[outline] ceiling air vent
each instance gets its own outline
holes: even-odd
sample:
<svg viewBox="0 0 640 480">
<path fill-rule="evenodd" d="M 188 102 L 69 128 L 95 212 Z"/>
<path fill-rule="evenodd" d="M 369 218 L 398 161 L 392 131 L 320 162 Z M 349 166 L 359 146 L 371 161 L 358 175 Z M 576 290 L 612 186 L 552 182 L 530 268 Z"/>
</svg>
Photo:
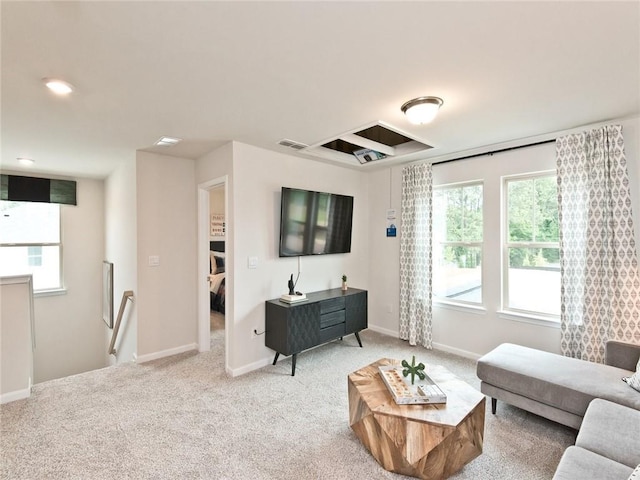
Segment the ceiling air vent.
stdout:
<svg viewBox="0 0 640 480">
<path fill-rule="evenodd" d="M 366 164 L 385 159 L 401 159 L 430 150 L 432 146 L 420 141 L 397 129 L 381 122 L 377 122 L 310 146 L 304 149 L 304 153 L 315 156 L 339 161 L 345 163 L 355 163 Z"/>
<path fill-rule="evenodd" d="M 308 145 L 290 140 L 286 139 L 283 139 L 278 142 L 279 145 L 283 146 L 297 150 L 301 150 L 307 147 L 308 147 Z"/>
</svg>

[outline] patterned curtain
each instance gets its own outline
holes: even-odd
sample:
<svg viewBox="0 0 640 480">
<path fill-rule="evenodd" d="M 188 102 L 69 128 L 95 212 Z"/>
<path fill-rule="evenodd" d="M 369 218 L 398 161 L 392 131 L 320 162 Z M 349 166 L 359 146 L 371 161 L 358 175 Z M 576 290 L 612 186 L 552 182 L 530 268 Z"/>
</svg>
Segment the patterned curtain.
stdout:
<svg viewBox="0 0 640 480">
<path fill-rule="evenodd" d="M 409 341 L 410 345 L 421 345 L 427 348 L 432 348 L 432 200 L 432 165 L 428 163 L 408 166 L 403 169 L 402 184 L 400 266 L 400 338 Z"/>
<path fill-rule="evenodd" d="M 638 274 L 638 264 L 634 238 L 630 192 L 621 126 L 608 126 L 599 129 L 558 138 L 556 144 L 560 237 L 561 277 L 561 351 L 564 355 L 600 363 L 604 362 L 604 348 L 606 340 L 618 340 L 640 344 L 640 280 Z"/>
</svg>

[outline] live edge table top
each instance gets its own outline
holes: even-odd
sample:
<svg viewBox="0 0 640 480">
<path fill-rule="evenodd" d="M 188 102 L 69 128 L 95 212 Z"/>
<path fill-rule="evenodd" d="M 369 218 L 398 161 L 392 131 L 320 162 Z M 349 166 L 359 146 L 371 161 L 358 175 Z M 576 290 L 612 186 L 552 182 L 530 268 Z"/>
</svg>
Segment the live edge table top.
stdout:
<svg viewBox="0 0 640 480">
<path fill-rule="evenodd" d="M 443 479 L 453 474 L 474 458 L 482 453 L 484 426 L 485 396 L 441 366 L 427 365 L 425 371 L 447 396 L 447 404 L 407 405 L 397 405 L 380 376 L 378 366 L 401 364 L 398 360 L 382 359 L 348 375 L 350 425 L 360 440 L 382 466 L 387 470 L 424 479 Z"/>
</svg>

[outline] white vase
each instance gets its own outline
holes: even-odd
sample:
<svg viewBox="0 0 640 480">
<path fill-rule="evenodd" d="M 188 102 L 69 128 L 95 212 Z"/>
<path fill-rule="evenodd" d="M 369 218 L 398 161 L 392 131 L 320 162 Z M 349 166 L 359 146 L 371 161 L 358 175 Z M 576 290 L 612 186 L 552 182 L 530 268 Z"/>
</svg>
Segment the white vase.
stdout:
<svg viewBox="0 0 640 480">
<path fill-rule="evenodd" d="M 345 291 L 348 289 L 347 284 L 347 282 L 343 281 L 342 284 L 342 290 Z"/>
</svg>

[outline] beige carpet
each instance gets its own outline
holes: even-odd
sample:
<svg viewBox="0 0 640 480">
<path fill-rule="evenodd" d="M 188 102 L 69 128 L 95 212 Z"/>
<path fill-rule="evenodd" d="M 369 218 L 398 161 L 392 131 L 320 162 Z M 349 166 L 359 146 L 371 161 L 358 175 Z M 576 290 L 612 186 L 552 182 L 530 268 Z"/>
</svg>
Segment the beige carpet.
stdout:
<svg viewBox="0 0 640 480">
<path fill-rule="evenodd" d="M 212 332 L 213 351 L 201 354 L 188 353 L 139 365 L 132 363 L 35 385 L 32 398 L 0 406 L 0 479 L 291 479 L 394 479 L 407 478 L 383 470 L 356 438 L 348 424 L 347 374 L 382 357 L 409 358 L 412 354 L 425 363 L 442 364 L 477 388 L 474 362 L 452 355 L 408 346 L 405 342 L 369 331 L 362 332 L 363 348 L 359 348 L 353 335 L 299 355 L 295 377 L 290 376 L 290 358 L 234 379 L 224 373 L 223 331 L 219 329 Z M 575 431 L 501 403 L 495 416 L 487 410 L 484 452 L 451 479 L 550 479 L 564 449 L 574 441 Z"/>
</svg>

